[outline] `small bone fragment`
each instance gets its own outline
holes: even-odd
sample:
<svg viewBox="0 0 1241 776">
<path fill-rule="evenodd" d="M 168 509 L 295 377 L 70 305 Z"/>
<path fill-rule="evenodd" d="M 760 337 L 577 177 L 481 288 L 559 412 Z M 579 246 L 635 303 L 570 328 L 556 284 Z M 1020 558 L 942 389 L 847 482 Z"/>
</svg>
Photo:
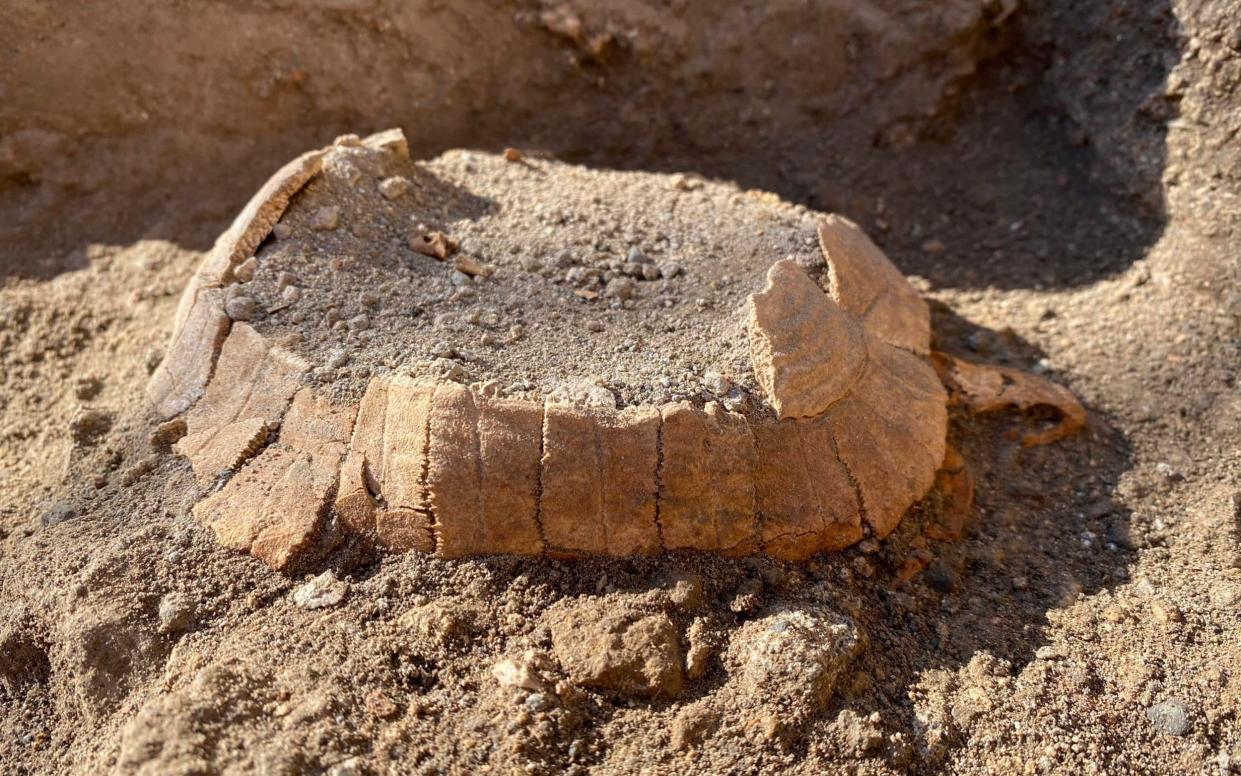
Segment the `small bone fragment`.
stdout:
<svg viewBox="0 0 1241 776">
<path fill-rule="evenodd" d="M 888 344 L 922 355 L 928 354 L 930 349 L 930 327 L 929 308 L 896 267 L 856 224 L 838 215 L 829 214 L 821 220 L 818 230 L 820 244 L 829 267 L 832 298 L 847 311 L 859 319 L 870 333 Z"/>
<path fill-rule="evenodd" d="M 780 418 L 812 417 L 820 414 L 849 391 L 865 363 L 866 349 L 863 332 L 818 286 L 800 266 L 788 259 L 774 263 L 768 272 L 765 287 L 747 300 L 747 325 L 755 374 L 766 396 Z"/>
<path fill-rule="evenodd" d="M 435 231 L 425 234 L 412 235 L 409 239 L 409 245 L 412 250 L 432 258 L 443 260 L 457 251 L 458 245 L 455 240 L 442 232 Z"/>
<path fill-rule="evenodd" d="M 472 277 L 482 276 L 483 277 L 490 277 L 494 272 L 494 267 L 480 262 L 472 257 L 465 254 L 458 254 L 454 260 L 454 267 L 456 270 Z"/>
<path fill-rule="evenodd" d="M 1076 432 L 1086 424 L 1086 410 L 1068 389 L 1036 375 L 1011 368 L 985 365 L 954 358 L 942 353 L 935 353 L 935 365 L 945 383 L 950 386 L 954 400 L 962 402 L 974 413 L 984 413 L 1011 408 L 1026 412 L 1042 407 L 1052 409 L 1060 415 L 1059 422 L 1043 431 L 1026 433 L 1021 438 L 1021 446 L 1028 447 L 1051 443 Z"/>
</svg>

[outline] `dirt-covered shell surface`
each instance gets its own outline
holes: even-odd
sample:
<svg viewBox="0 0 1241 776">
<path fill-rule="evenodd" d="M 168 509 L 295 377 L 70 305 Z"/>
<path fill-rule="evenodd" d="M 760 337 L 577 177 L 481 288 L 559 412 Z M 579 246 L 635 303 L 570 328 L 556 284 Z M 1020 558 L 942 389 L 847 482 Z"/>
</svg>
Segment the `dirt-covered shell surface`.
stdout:
<svg viewBox="0 0 1241 776">
<path fill-rule="evenodd" d="M 644 555 L 690 549 L 797 559 L 891 532 L 907 509 L 930 490 L 945 451 L 946 395 L 928 359 L 930 339 L 928 308 L 878 248 L 853 223 L 732 187 L 680 176 L 595 171 L 540 159 L 453 152 L 426 163 L 411 161 L 399 130 L 363 139 L 349 136 L 291 162 L 267 183 L 218 242 L 186 290 L 168 354 L 147 390 L 162 415 L 185 414 L 186 434 L 177 445 L 209 492 L 193 509 L 226 546 L 249 550 L 276 569 L 321 556 L 347 540 L 398 552 L 414 549 L 451 557 L 481 554 Z"/>
</svg>

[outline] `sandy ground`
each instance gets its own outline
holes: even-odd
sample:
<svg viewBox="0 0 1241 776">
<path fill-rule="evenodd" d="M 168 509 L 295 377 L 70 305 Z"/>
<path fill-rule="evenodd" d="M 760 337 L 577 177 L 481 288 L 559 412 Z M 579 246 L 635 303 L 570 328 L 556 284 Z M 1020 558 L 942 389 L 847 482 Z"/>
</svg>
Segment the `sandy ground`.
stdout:
<svg viewBox="0 0 1241 776">
<path fill-rule="evenodd" d="M 382 2 L 321 2 L 302 14 L 281 3 L 215 6 L 193 19 L 125 2 L 107 19 L 73 8 L 63 26 L 33 3 L 6 2 L 0 142 L 0 763 L 8 773 L 804 772 L 915 773 L 1230 773 L 1241 769 L 1241 319 L 1236 86 L 1241 76 L 1236 2 L 1025 4 L 1009 17 L 1001 4 L 831 6 L 812 13 L 795 3 L 735 12 L 619 1 L 559 7 L 517 4 L 399 9 Z M 316 597 L 246 556 L 221 550 L 187 511 L 199 494 L 188 466 L 159 444 L 139 390 L 162 355 L 178 293 L 210 242 L 261 179 L 298 151 L 386 125 L 406 125 L 422 157 L 450 146 L 542 148 L 594 166 L 675 170 L 729 179 L 858 220 L 932 299 L 938 348 L 1046 374 L 1076 391 L 1092 412 L 1086 433 L 1045 448 L 1020 449 L 1010 433 L 1031 419 L 954 417 L 951 433 L 978 484 L 967 537 L 920 547 L 909 534 L 798 565 L 686 555 L 647 561 L 559 562 L 500 558 L 445 562 L 411 554 L 345 570 Z M 253 50 L 264 29 L 267 47 L 247 68 L 222 55 Z M 895 581 L 911 553 L 930 562 L 912 581 Z M 595 654 L 614 656 L 616 671 L 593 671 Z M 171 46 L 137 46 L 135 28 Z M 932 498 L 906 521 L 939 508 Z"/>
</svg>

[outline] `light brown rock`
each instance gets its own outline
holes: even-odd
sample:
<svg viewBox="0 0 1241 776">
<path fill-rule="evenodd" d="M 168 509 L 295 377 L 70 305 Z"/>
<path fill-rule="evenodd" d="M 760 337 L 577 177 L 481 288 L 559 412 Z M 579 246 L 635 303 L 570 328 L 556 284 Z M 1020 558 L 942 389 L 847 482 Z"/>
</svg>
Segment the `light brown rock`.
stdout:
<svg viewBox="0 0 1241 776">
<path fill-rule="evenodd" d="M 607 606 L 605 602 L 588 600 L 549 613 L 548 618 L 555 654 L 571 679 L 578 684 L 640 697 L 674 697 L 680 693 L 684 682 L 679 634 L 666 614 L 645 612 Z"/>
<path fill-rule="evenodd" d="M 930 327 L 929 308 L 896 267 L 857 225 L 842 216 L 830 214 L 821 219 L 818 232 L 821 247 L 828 263 L 832 298 L 845 310 L 859 319 L 870 333 L 885 343 L 922 355 L 930 353 Z"/>
</svg>

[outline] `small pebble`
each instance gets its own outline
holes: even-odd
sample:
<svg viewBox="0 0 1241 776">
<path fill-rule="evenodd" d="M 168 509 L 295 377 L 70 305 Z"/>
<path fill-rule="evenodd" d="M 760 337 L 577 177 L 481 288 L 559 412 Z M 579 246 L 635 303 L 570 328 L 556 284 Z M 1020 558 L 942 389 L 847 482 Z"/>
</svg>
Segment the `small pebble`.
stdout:
<svg viewBox="0 0 1241 776">
<path fill-rule="evenodd" d="M 336 206 L 326 206 L 318 209 L 311 218 L 310 227 L 317 231 L 329 231 L 334 230 L 339 227 L 340 208 Z"/>
<path fill-rule="evenodd" d="M 381 181 L 378 188 L 382 196 L 388 200 L 394 200 L 404 195 L 409 191 L 410 183 L 408 179 L 402 176 L 392 176 Z"/>
<path fill-rule="evenodd" d="M 291 305 L 297 303 L 302 298 L 302 292 L 300 288 L 296 286 L 286 286 L 281 293 L 281 299 L 286 303 Z"/>
<path fill-rule="evenodd" d="M 1146 717 L 1159 731 L 1172 736 L 1183 736 L 1189 731 L 1189 718 L 1187 706 L 1178 699 L 1171 699 L 1149 707 L 1146 712 Z"/>
<path fill-rule="evenodd" d="M 608 281 L 603 293 L 604 296 L 626 300 L 633 298 L 636 290 L 635 285 L 632 279 L 625 277 L 619 277 Z"/>
<path fill-rule="evenodd" d="M 111 429 L 114 422 L 114 417 L 112 413 L 106 410 L 98 408 L 80 408 L 71 421 L 70 430 L 74 441 L 79 444 L 86 444 L 91 443 Z"/>
<path fill-rule="evenodd" d="M 195 615 L 193 604 L 188 597 L 182 594 L 174 593 L 163 597 L 159 603 L 158 612 L 161 631 L 171 633 L 187 631 L 192 625 Z"/>
<path fill-rule="evenodd" d="M 234 269 L 233 273 L 237 280 L 244 283 L 249 282 L 254 278 L 258 265 L 256 257 L 250 257 L 243 262 Z M 280 223 L 276 226 L 283 226 Z"/>
<path fill-rule="evenodd" d="M 349 589 L 349 585 L 347 581 L 338 580 L 333 571 L 329 570 L 315 577 L 297 589 L 293 594 L 293 601 L 297 606 L 307 609 L 315 609 L 331 607 L 340 604 L 344 599 Z"/>
<path fill-rule="evenodd" d="M 704 375 L 702 381 L 703 385 L 710 391 L 719 396 L 724 396 L 731 390 L 733 386 L 732 382 L 725 377 L 720 372 L 713 370 L 708 370 Z"/>
<path fill-rule="evenodd" d="M 244 296 L 236 296 L 228 300 L 225 305 L 225 311 L 229 318 L 234 321 L 251 321 L 257 313 L 259 308 L 257 301 L 252 297 Z"/>
<path fill-rule="evenodd" d="M 369 318 L 366 314 L 361 314 L 349 319 L 347 325 L 351 331 L 365 331 L 371 327 L 371 323 Z"/>
</svg>

